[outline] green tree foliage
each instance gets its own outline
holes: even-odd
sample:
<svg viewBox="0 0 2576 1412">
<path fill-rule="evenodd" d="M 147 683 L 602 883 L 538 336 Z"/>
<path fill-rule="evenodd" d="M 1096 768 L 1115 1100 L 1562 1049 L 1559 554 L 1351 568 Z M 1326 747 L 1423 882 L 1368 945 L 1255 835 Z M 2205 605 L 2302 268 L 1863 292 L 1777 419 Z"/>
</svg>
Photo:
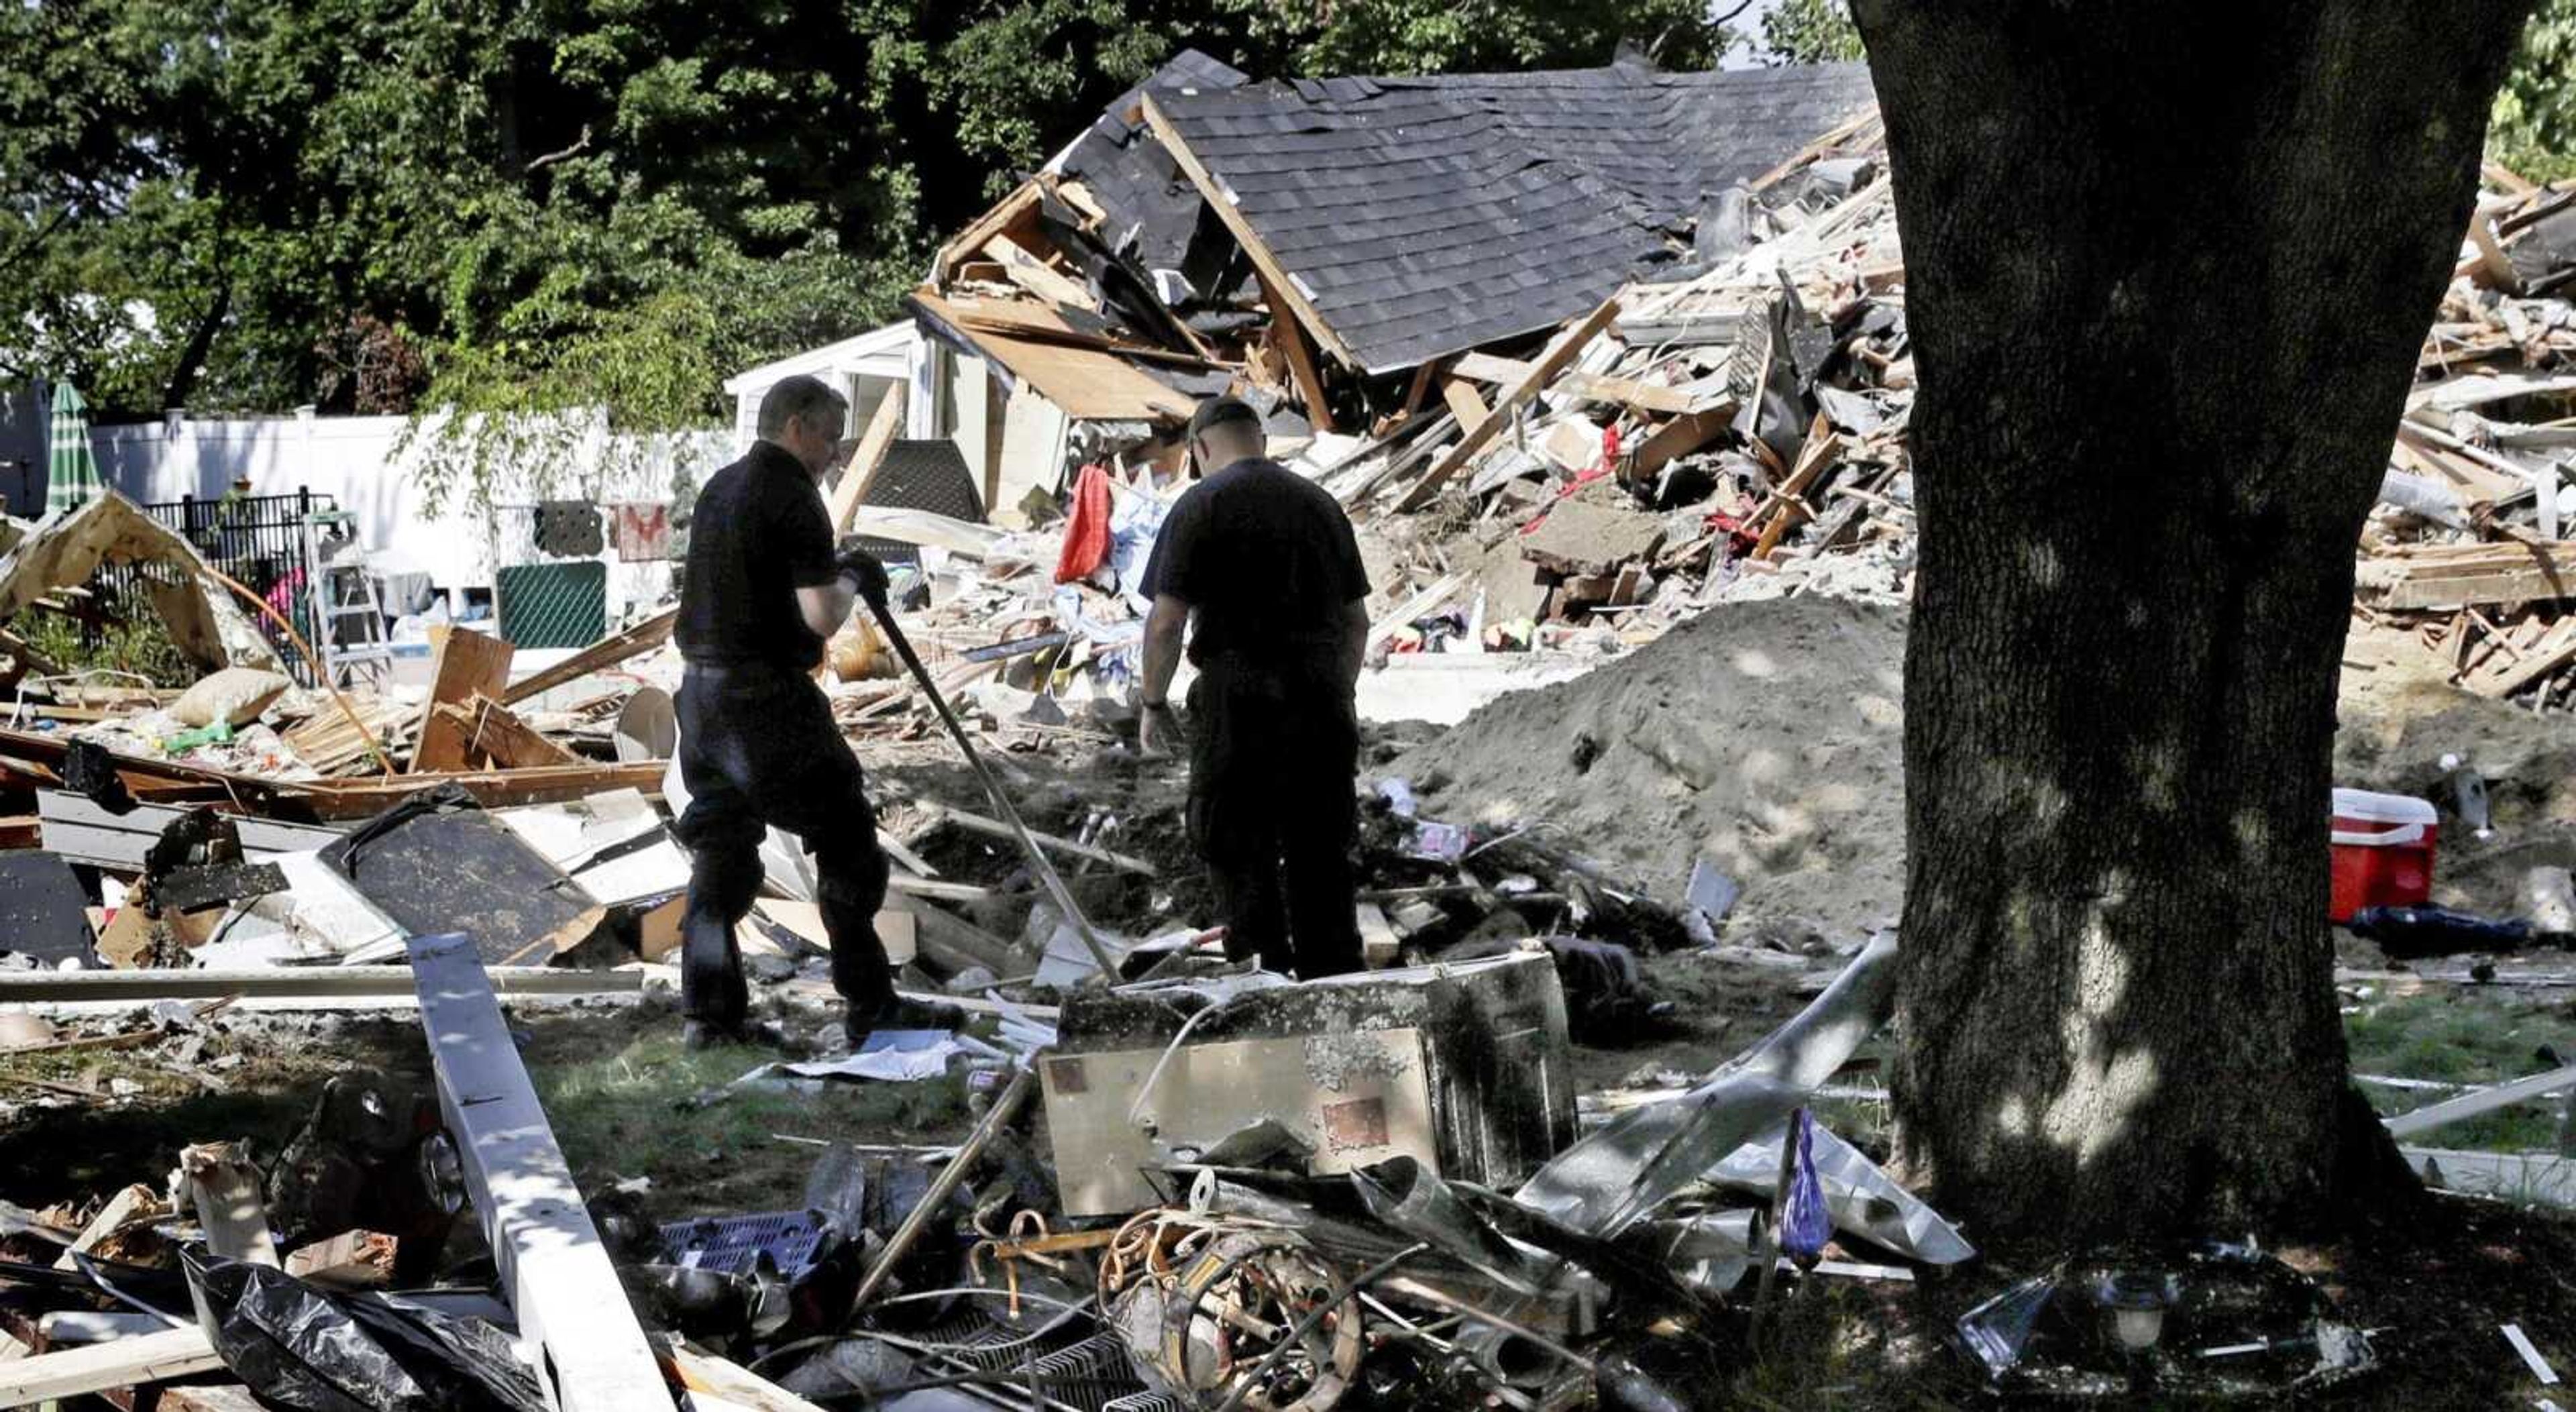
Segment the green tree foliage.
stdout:
<svg viewBox="0 0 2576 1412">
<path fill-rule="evenodd" d="M 2504 163 L 2531 180 L 2554 181 L 2576 177 L 2576 0 L 2541 0 L 2528 21 L 2512 67 L 2491 111 L 2490 150 Z"/>
<path fill-rule="evenodd" d="M 1762 17 L 1762 47 L 1768 60 L 1777 63 L 1811 63 L 1860 60 L 1865 57 L 1862 43 L 1844 0 L 1781 0 Z"/>
<path fill-rule="evenodd" d="M 154 415 L 163 407 L 418 413 L 434 482 L 486 489 L 504 465 L 543 466 L 599 427 L 650 434 L 716 422 L 721 379 L 744 365 L 861 331 L 891 314 L 937 240 L 1037 166 L 1109 100 L 1188 45 L 1262 76 L 1600 65 L 1625 38 L 1676 69 L 1709 63 L 1727 39 L 1692 0 L 759 0 L 736 6 L 685 0 L 20 0 L 0 8 L 0 52 L 44 58 L 0 66 L 0 381 L 52 376 L 81 384 L 104 421 Z"/>
</svg>

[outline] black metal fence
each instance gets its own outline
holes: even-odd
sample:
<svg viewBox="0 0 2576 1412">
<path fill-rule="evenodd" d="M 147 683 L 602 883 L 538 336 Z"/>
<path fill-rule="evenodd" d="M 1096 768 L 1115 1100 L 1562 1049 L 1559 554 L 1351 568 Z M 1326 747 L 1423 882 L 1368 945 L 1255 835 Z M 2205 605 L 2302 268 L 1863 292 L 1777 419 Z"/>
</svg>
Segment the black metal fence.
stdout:
<svg viewBox="0 0 2576 1412">
<path fill-rule="evenodd" d="M 315 634 L 314 586 L 308 582 L 304 527 L 309 514 L 337 510 L 333 496 L 301 490 L 291 494 L 243 496 L 210 500 L 193 497 L 141 507 L 192 544 L 214 568 L 243 585 L 294 623 L 309 641 Z M 94 582 L 105 594 L 140 607 L 149 600 L 144 582 L 176 583 L 179 575 L 166 565 L 146 564 L 103 567 Z M 312 668 L 272 618 L 237 599 L 237 603 L 276 647 L 290 674 L 302 685 L 314 685 Z"/>
</svg>

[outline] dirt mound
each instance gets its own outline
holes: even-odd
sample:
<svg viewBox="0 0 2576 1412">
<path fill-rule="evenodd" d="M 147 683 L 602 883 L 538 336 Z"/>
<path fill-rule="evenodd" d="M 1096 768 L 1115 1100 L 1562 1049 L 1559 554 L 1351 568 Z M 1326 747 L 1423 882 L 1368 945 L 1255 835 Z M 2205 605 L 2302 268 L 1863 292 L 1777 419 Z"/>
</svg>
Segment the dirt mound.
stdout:
<svg viewBox="0 0 2576 1412">
<path fill-rule="evenodd" d="M 1677 899 L 1700 853 L 1745 888 L 1729 920 L 1729 933 L 1840 941 L 1896 919 L 1902 887 L 1901 669 L 1905 616 L 1900 610 L 1811 598 L 1723 606 L 1689 621 L 1633 655 L 1571 682 L 1499 698 L 1438 738 L 1406 753 L 1385 772 L 1411 777 L 1434 818 L 1546 825 L 1557 843 L 1613 866 L 1664 898 Z"/>
<path fill-rule="evenodd" d="M 1901 668 L 1906 617 L 1901 609 L 1808 597 L 1719 605 L 1632 655 L 1571 682 L 1501 697 L 1446 732 L 1401 754 L 1381 772 L 1411 777 L 1435 818 L 1546 826 L 1558 844 L 1613 866 L 1664 898 L 1677 899 L 1701 851 L 1745 889 L 1728 924 L 1729 939 L 1840 942 L 1897 918 L 1902 898 Z M 2576 726 L 2563 714 L 2542 716 L 2450 686 L 2441 663 L 2401 636 L 2355 633 L 2341 687 L 2335 783 L 2431 798 L 2445 813 L 2436 900 L 2488 914 L 2514 915 L 2522 875 L 2533 865 L 2576 866 Z M 2455 819 L 2440 758 L 2455 752 L 2487 777 L 2495 834 L 2481 841 Z"/>
</svg>

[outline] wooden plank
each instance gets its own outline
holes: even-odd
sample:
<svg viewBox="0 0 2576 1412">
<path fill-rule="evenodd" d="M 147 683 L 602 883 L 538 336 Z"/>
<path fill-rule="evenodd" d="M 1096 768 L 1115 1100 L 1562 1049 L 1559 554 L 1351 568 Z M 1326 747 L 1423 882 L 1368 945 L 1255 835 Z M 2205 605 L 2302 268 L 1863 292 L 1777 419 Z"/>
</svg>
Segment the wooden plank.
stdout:
<svg viewBox="0 0 2576 1412">
<path fill-rule="evenodd" d="M 2576 616 L 2561 620 L 2521 661 L 2494 675 L 2471 678 L 2462 684 L 2481 694 L 2499 698 L 2508 696 L 2576 660 Z"/>
<path fill-rule="evenodd" d="M 889 387 L 833 490 L 828 506 L 835 535 L 846 533 L 856 513 L 865 502 L 885 464 L 892 442 L 903 422 L 907 385 L 899 382 Z"/>
<path fill-rule="evenodd" d="M 1096 312 L 1097 304 L 1084 284 L 1054 269 L 1035 253 L 1005 233 L 998 233 L 982 243 L 981 251 L 999 262 L 1008 280 L 1034 296 L 1058 305 Z"/>
<path fill-rule="evenodd" d="M 919 955 L 953 972 L 980 965 L 1000 978 L 1034 968 L 1034 957 L 1026 956 L 1012 941 L 985 931 L 926 900 L 900 897 L 891 904 L 895 909 L 910 913 L 914 920 L 914 942 Z"/>
<path fill-rule="evenodd" d="M 604 638 L 554 666 L 538 671 L 501 691 L 496 698 L 506 705 L 514 705 L 548 690 L 618 664 L 669 639 L 679 611 L 676 604 L 628 628 Z"/>
<path fill-rule="evenodd" d="M 498 768 L 511 769 L 587 765 L 586 759 L 534 729 L 506 707 L 478 692 L 468 707 L 441 707 L 442 712 L 453 712 L 466 717 L 468 759 L 485 760 Z"/>
<path fill-rule="evenodd" d="M 1812 423 L 1795 467 L 1745 521 L 1760 532 L 1752 557 L 1767 560 L 1787 530 L 1813 516 L 1798 498 L 1833 464 L 1837 441 L 1821 411 Z"/>
<path fill-rule="evenodd" d="M 2538 1097 L 2576 1087 L 2576 1064 L 2458 1095 L 2458 1096 L 2382 1120 L 2392 1136 L 2403 1138 Z"/>
<path fill-rule="evenodd" d="M 1730 424 L 1732 410 L 1711 410 L 1678 416 L 1658 428 L 1637 448 L 1632 465 L 1633 475 L 1641 479 L 1655 474 L 1671 461 L 1699 450 L 1716 439 Z"/>
<path fill-rule="evenodd" d="M 220 1369 L 225 1365 L 202 1330 L 194 1327 L 67 1349 L 0 1363 L 0 1407 L 14 1407 L 61 1400 Z"/>
<path fill-rule="evenodd" d="M 1396 504 L 1400 512 L 1413 510 L 1428 502 L 1446 480 L 1479 453 L 1509 421 L 1512 413 L 1527 403 L 1617 317 L 1619 305 L 1615 297 L 1606 301 L 1553 340 L 1539 358 L 1530 364 L 1527 375 L 1507 387 L 1495 401 L 1491 415 L 1465 432 L 1464 439 L 1430 467 Z"/>
<path fill-rule="evenodd" d="M 589 763 L 576 767 L 548 767 L 503 771 L 463 771 L 385 779 L 375 778 L 302 782 L 286 791 L 324 821 L 368 818 L 417 791 L 441 783 L 457 783 L 487 808 L 570 800 L 630 788 L 658 796 L 667 761 L 647 761 L 615 764 Z"/>
<path fill-rule="evenodd" d="M 431 685 L 414 733 L 417 742 L 406 772 L 417 774 L 457 769 L 468 763 L 464 727 L 451 719 L 442 720 L 437 709 L 441 704 L 464 704 L 477 694 L 498 698 L 505 693 L 514 646 L 500 637 L 450 625 L 430 629 L 433 654 Z"/>
<path fill-rule="evenodd" d="M 1302 289 L 1240 212 L 1235 194 L 1212 174 L 1191 149 L 1150 92 L 1142 100 L 1143 117 L 1175 161 L 1199 189 L 1205 201 L 1234 236 L 1267 286 L 1275 290 L 1305 329 L 1323 347 L 1347 367 L 1367 370 L 1351 348 L 1332 330 Z M 1283 305 L 1272 303 L 1273 313 Z"/>
<path fill-rule="evenodd" d="M 1304 403 L 1310 423 L 1319 431 L 1338 433 L 1339 428 L 1327 401 L 1325 387 L 1311 348 L 1294 315 L 1290 313 L 1278 288 L 1256 268 L 1256 275 L 1263 292 L 1265 305 L 1271 312 L 1268 335 L 1282 353 Z"/>
<path fill-rule="evenodd" d="M 1444 378 L 1441 383 L 1442 396 L 1462 431 L 1471 432 L 1492 414 L 1481 396 L 1467 380 L 1455 376 Z"/>
<path fill-rule="evenodd" d="M 1567 369 L 1556 377 L 1555 388 L 1589 400 L 1616 403 L 1643 412 L 1665 415 L 1682 415 L 1699 407 L 1699 401 L 1683 390 L 1629 379 L 1590 373 L 1580 369 Z M 1527 376 L 1531 364 L 1491 355 L 1471 352 L 1458 358 L 1453 369 L 1458 376 L 1489 384 L 1510 385 Z"/>
<path fill-rule="evenodd" d="M 1040 205 L 1041 195 L 1036 180 L 1023 182 L 999 202 L 979 216 L 938 250 L 936 270 L 942 282 L 955 276 L 959 265 L 981 253 L 985 243 L 1034 211 Z"/>
<path fill-rule="evenodd" d="M 551 1380 L 554 1403 L 563 1412 L 626 1412 L 675 1406 L 536 1095 L 470 937 L 451 933 L 408 940 L 424 1032 L 430 1047 L 442 1112 L 463 1160 L 466 1182 L 522 1336 L 543 1348 L 539 1377 Z"/>
<path fill-rule="evenodd" d="M 1415 371 L 1408 385 L 1406 397 L 1394 420 L 1395 425 L 1389 428 L 1386 434 L 1390 434 L 1412 418 L 1421 407 L 1435 376 L 1441 369 L 1441 364 L 1437 359 L 1420 365 Z"/>
<path fill-rule="evenodd" d="M 918 292 L 906 299 L 905 307 L 928 326 L 941 329 L 1031 387 L 1070 418 L 1181 423 L 1194 411 L 1197 401 L 1156 381 L 1125 360 L 1148 357 L 1152 350 L 1104 349 L 1101 341 L 1052 332 L 1004 333 L 979 324 L 974 311 L 995 303 Z M 1204 366 L 1199 358 L 1167 354 L 1162 360 Z"/>
</svg>

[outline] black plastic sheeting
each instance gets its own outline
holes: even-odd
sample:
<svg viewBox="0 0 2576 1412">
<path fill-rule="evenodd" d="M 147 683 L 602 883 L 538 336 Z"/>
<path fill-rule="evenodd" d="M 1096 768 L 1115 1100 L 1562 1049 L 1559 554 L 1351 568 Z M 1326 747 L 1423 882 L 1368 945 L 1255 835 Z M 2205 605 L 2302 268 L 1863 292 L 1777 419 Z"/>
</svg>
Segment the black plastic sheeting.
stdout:
<svg viewBox="0 0 2576 1412">
<path fill-rule="evenodd" d="M 383 1294 L 332 1294 L 273 1269 L 186 1251 L 181 1256 L 201 1325 L 226 1366 L 269 1406 L 305 1412 L 547 1412 L 547 1398 L 535 1375 L 517 1359 L 508 1338 L 488 1322 L 444 1316 Z"/>
</svg>

